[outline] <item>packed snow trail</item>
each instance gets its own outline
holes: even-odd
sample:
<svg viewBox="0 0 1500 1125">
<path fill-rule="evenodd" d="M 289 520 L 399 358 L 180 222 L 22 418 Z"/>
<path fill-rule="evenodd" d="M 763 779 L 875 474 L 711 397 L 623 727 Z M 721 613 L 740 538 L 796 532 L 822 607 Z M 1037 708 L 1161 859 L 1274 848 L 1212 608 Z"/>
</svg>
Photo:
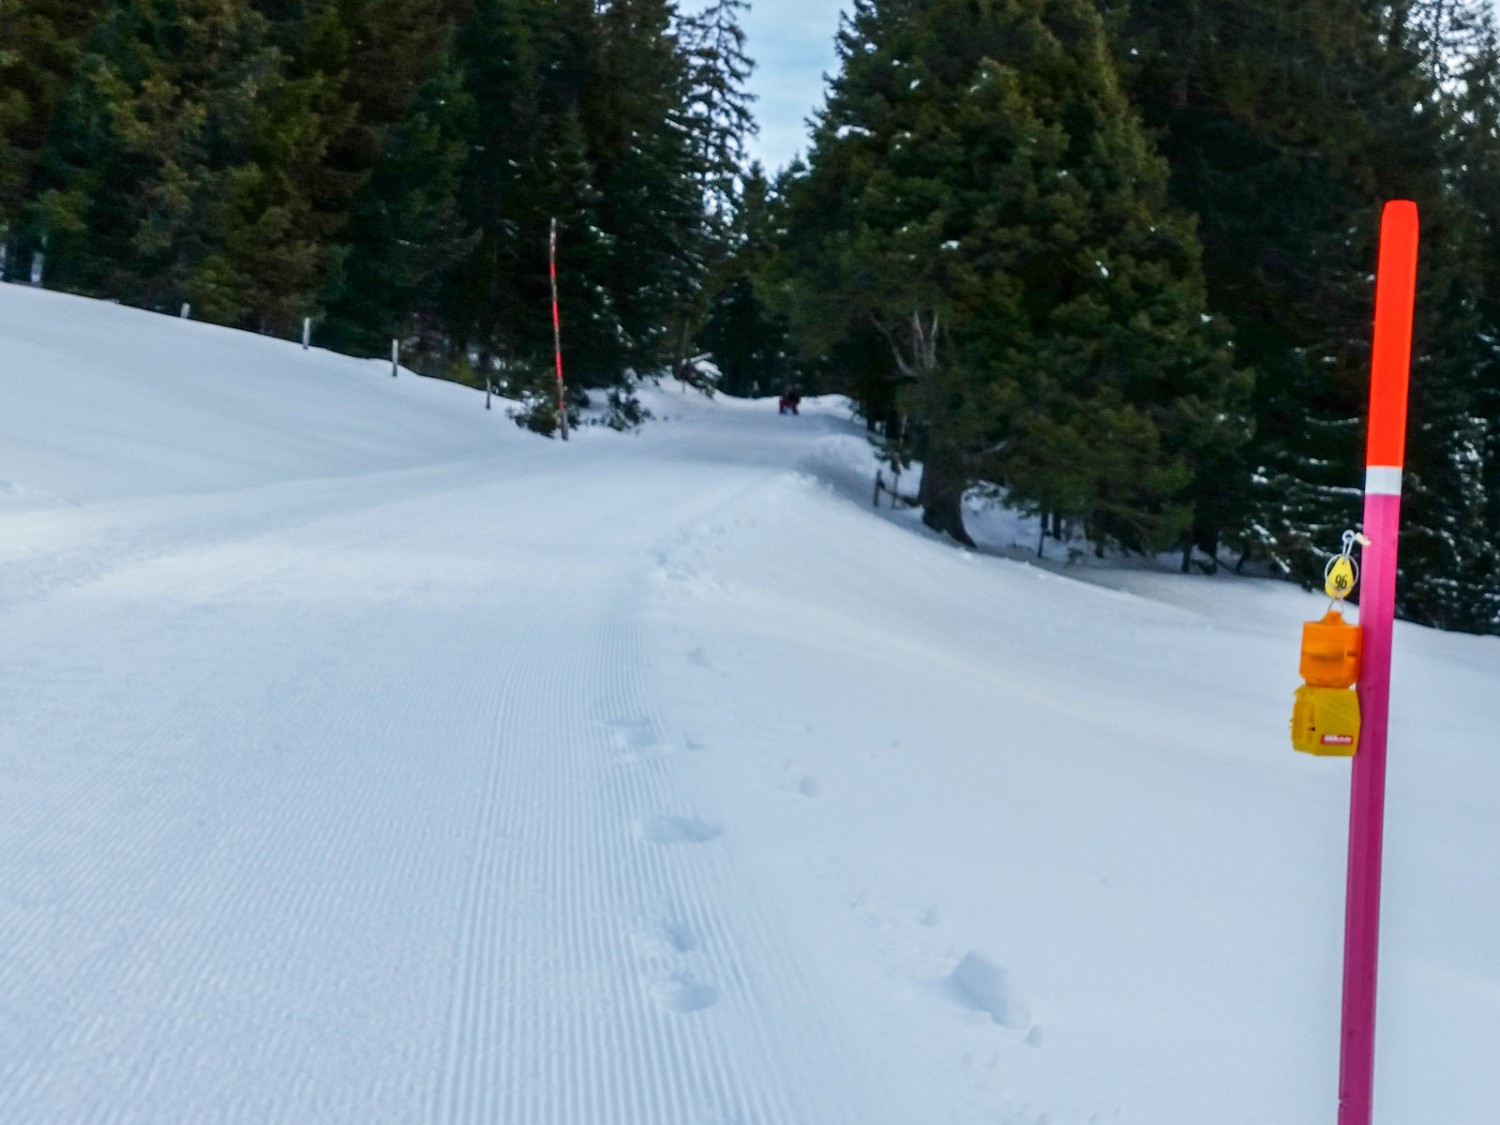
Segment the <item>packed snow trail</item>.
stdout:
<svg viewBox="0 0 1500 1125">
<path fill-rule="evenodd" d="M 881 1111 L 850 1096 L 870 1085 L 842 1052 L 843 1033 L 742 867 L 722 810 L 682 764 L 693 751 L 654 697 L 640 620 L 658 544 L 769 479 L 763 468 L 722 466 L 685 471 L 669 492 L 614 435 L 584 435 L 616 446 L 583 463 L 491 416 L 487 433 L 511 446 L 510 457 L 469 450 L 453 466 L 392 469 L 204 494 L 51 505 L 15 516 L 12 548 L 0 561 L 0 676 L 11 689 L 0 722 L 7 813 L 0 821 L 0 1121 L 392 1121 L 565 1123 L 870 1122 Z"/>
<path fill-rule="evenodd" d="M 348 483 L 338 511 L 286 529 L 249 525 L 11 609 L 6 618 L 7 678 L 67 687 L 17 698 L 0 721 L 0 742 L 28 753 L 9 765 L 16 800 L 2 830 L 8 888 L 0 1120 L 692 1122 L 872 1121 L 872 1109 L 823 1102 L 841 1040 L 768 911 L 740 873 L 721 812 L 675 763 L 685 744 L 653 698 L 637 619 L 655 542 L 758 483 L 744 471 L 697 472 L 667 497 L 622 462 L 606 482 L 564 466 L 514 482 L 475 483 L 476 467 Z"/>
</svg>

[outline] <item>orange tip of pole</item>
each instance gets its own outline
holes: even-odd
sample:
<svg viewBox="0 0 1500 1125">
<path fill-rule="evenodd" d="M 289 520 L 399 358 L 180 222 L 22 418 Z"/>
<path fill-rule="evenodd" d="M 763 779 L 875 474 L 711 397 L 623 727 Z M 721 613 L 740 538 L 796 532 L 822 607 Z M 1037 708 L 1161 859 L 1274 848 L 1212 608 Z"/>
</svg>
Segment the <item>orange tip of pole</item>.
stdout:
<svg viewBox="0 0 1500 1125">
<path fill-rule="evenodd" d="M 1398 468 L 1404 465 L 1404 454 L 1413 316 L 1416 284 L 1419 219 L 1416 204 L 1409 200 L 1392 200 L 1383 207 L 1376 290 L 1367 465 Z"/>
</svg>

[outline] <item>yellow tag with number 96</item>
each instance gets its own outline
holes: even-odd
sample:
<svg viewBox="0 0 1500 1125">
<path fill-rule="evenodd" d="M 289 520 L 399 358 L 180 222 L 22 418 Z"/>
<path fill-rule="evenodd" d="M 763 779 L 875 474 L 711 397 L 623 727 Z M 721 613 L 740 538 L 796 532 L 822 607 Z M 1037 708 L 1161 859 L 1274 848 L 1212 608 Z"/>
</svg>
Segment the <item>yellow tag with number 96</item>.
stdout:
<svg viewBox="0 0 1500 1125">
<path fill-rule="evenodd" d="M 1346 599 L 1352 592 L 1356 581 L 1356 574 L 1352 558 L 1346 554 L 1336 557 L 1327 570 L 1325 578 L 1325 593 L 1331 598 L 1338 600 Z"/>
</svg>

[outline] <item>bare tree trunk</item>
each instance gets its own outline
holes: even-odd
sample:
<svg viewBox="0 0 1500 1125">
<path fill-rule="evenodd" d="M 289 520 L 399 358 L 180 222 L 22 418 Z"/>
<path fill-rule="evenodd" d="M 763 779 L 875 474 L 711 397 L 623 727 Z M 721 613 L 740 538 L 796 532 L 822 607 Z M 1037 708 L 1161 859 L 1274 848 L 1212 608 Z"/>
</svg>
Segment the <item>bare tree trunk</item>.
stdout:
<svg viewBox="0 0 1500 1125">
<path fill-rule="evenodd" d="M 920 387 L 927 409 L 929 432 L 918 501 L 923 510 L 922 520 L 925 525 L 971 548 L 977 546 L 964 525 L 962 502 L 969 481 L 964 469 L 960 452 L 952 446 L 948 413 L 938 368 L 938 346 L 941 330 L 939 313 L 932 311 L 925 319 L 919 310 L 913 310 L 909 326 L 899 331 L 876 325 L 886 336 L 898 368 Z"/>
<path fill-rule="evenodd" d="M 961 471 L 956 471 L 951 458 L 939 445 L 935 433 L 924 464 L 919 493 L 919 502 L 923 509 L 922 522 L 934 530 L 948 535 L 960 543 L 971 548 L 977 546 L 964 525 L 962 503 L 967 481 Z"/>
</svg>

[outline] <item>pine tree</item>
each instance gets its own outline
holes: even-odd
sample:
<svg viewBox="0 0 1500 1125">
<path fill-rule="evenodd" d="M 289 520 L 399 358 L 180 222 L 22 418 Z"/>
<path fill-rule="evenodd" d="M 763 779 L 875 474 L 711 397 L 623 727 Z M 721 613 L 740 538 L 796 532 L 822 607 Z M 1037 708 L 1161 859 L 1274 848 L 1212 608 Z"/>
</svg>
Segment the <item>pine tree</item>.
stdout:
<svg viewBox="0 0 1500 1125">
<path fill-rule="evenodd" d="M 738 335 L 772 328 L 758 317 L 758 305 L 749 276 L 750 260 L 744 252 L 746 207 L 762 207 L 768 187 L 761 172 L 754 186 L 747 177 L 747 141 L 758 131 L 750 108 L 754 99 L 744 87 L 754 67 L 745 52 L 745 36 L 738 19 L 745 0 L 714 0 L 703 12 L 677 18 L 678 49 L 686 61 L 685 121 L 691 133 L 691 152 L 700 206 L 701 280 L 693 279 L 675 313 L 673 337 L 679 341 L 675 358 L 679 363 L 703 347 L 721 354 L 737 349 L 744 353 L 763 345 Z M 743 369 L 744 354 L 731 362 Z M 744 321 L 731 327 L 728 316 Z M 753 191 L 761 194 L 758 202 L 750 200 Z"/>
<path fill-rule="evenodd" d="M 442 64 L 453 29 L 452 0 L 321 0 L 307 4 L 299 18 L 282 21 L 289 74 L 315 91 L 315 152 L 296 164 L 295 192 L 307 200 L 319 240 L 346 246 L 355 240 L 346 228 L 362 190 L 381 163 L 398 125 L 405 121 L 415 99 Z"/>
<path fill-rule="evenodd" d="M 746 143 L 757 131 L 751 108 L 754 98 L 745 87 L 754 67 L 745 50 L 745 37 L 738 14 L 749 6 L 746 0 L 714 0 L 695 16 L 679 17 L 679 48 L 687 59 L 686 118 L 692 131 L 696 174 L 710 217 L 725 227 L 732 223 L 748 161 Z"/>
<path fill-rule="evenodd" d="M 688 59 L 674 33 L 671 6 L 661 0 L 620 0 L 597 8 L 587 0 L 521 0 L 505 5 L 481 2 L 457 42 L 476 122 L 459 198 L 466 225 L 477 233 L 477 246 L 455 276 L 451 302 L 460 349 L 475 351 L 480 362 L 524 374 L 551 360 L 551 327 L 547 313 L 546 236 L 551 218 L 559 221 L 559 283 L 570 384 L 604 387 L 617 381 L 625 369 L 656 370 L 672 357 L 669 329 L 696 295 L 705 273 L 704 202 L 688 116 Z"/>
<path fill-rule="evenodd" d="M 566 112 L 537 150 L 532 177 L 531 213 L 537 222 L 532 242 L 534 267 L 528 272 L 533 331 L 529 354 L 545 357 L 544 368 L 550 365 L 553 345 L 550 320 L 546 316 L 548 290 L 546 271 L 548 231 L 552 217 L 558 221 L 558 294 L 564 317 L 563 345 L 570 386 L 588 388 L 611 387 L 619 382 L 630 357 L 615 282 L 619 251 L 612 234 L 602 228 L 605 206 L 590 159 L 580 109 Z"/>
<path fill-rule="evenodd" d="M 757 290 L 756 280 L 773 249 L 772 190 L 758 161 L 745 171 L 743 190 L 733 210 L 733 222 L 726 242 L 733 248 L 711 279 L 707 319 L 698 338 L 700 346 L 711 354 L 723 377 L 719 387 L 732 395 L 769 394 L 796 380 L 787 318 L 768 307 Z"/>
<path fill-rule="evenodd" d="M 1211 309 L 1232 323 L 1240 354 L 1260 372 L 1253 410 L 1255 435 L 1245 465 L 1230 463 L 1215 514 L 1218 530 L 1311 586 L 1344 528 L 1357 521 L 1367 387 L 1375 235 L 1382 202 L 1398 196 L 1418 201 L 1424 228 L 1414 355 L 1400 600 L 1403 613 L 1446 624 L 1475 590 L 1476 505 L 1475 373 L 1487 366 L 1486 324 L 1475 265 L 1490 254 L 1475 238 L 1470 206 L 1456 195 L 1472 140 L 1454 140 L 1453 123 L 1472 111 L 1454 107 L 1455 69 L 1473 54 L 1485 13 L 1468 0 L 1306 5 L 1290 0 L 1140 0 L 1113 5 L 1120 57 L 1133 97 L 1157 132 L 1172 166 L 1172 199 L 1198 216 Z"/>
<path fill-rule="evenodd" d="M 1210 310 L 1231 322 L 1239 357 L 1257 370 L 1252 439 L 1245 462 L 1226 461 L 1210 535 L 1227 537 L 1307 582 L 1316 582 L 1343 529 L 1356 519 L 1369 353 L 1370 286 L 1380 202 L 1399 195 L 1419 200 L 1431 245 L 1450 224 L 1441 181 L 1441 121 L 1432 76 L 1422 70 L 1422 57 L 1432 53 L 1416 35 L 1409 4 L 1386 5 L 1352 0 L 1310 6 L 1297 0 L 1140 0 L 1113 5 L 1119 54 L 1132 97 L 1158 135 L 1172 170 L 1171 201 L 1198 216 Z M 1451 283 L 1452 270 L 1424 252 L 1424 307 L 1430 312 Z"/>
<path fill-rule="evenodd" d="M 615 249 L 610 289 L 623 333 L 623 362 L 638 371 L 651 371 L 680 357 L 681 348 L 668 337 L 668 328 L 694 299 L 708 268 L 703 225 L 704 200 L 699 188 L 695 139 L 686 100 L 690 92 L 688 61 L 676 38 L 669 0 L 612 0 L 600 10 L 598 70 L 582 109 L 600 196 L 600 220 Z"/>
<path fill-rule="evenodd" d="M 791 216 L 782 263 L 784 306 L 817 351 L 872 326 L 887 342 L 922 444 L 924 521 L 966 542 L 961 503 L 965 488 L 981 478 L 1004 483 L 1014 504 L 1081 522 L 1096 539 L 1145 550 L 1169 544 L 1186 530 L 1195 466 L 1208 449 L 1235 440 L 1229 401 L 1237 383 L 1221 343 L 1204 325 L 1197 250 L 1189 225 L 1164 206 L 1165 172 L 1117 87 L 1098 15 L 1079 0 L 998 0 L 974 5 L 948 0 L 862 3 L 840 34 L 841 71 L 817 127 L 807 173 L 788 183 Z"/>
<path fill-rule="evenodd" d="M 1449 2 L 1418 13 L 1424 32 L 1436 45 L 1432 50 L 1454 68 L 1448 158 L 1456 218 L 1437 244 L 1429 237 L 1423 247 L 1435 255 L 1449 284 L 1427 298 L 1441 302 L 1434 317 L 1442 332 L 1424 332 L 1413 384 L 1406 497 L 1404 503 L 1397 606 L 1402 615 L 1445 628 L 1477 632 L 1500 632 L 1500 568 L 1493 554 L 1500 525 L 1500 287 L 1500 52 L 1491 12 Z M 1452 21 L 1453 30 L 1446 36 L 1439 15 Z"/>
<path fill-rule="evenodd" d="M 98 5 L 88 0 L 8 0 L 0 5 L 0 281 L 27 269 L 30 253 L 38 247 L 39 232 L 26 230 L 22 222 L 26 204 L 33 198 L 37 169 L 42 160 L 53 118 L 65 88 L 77 69 L 84 39 L 98 16 Z"/>
<path fill-rule="evenodd" d="M 349 253 L 327 296 L 328 312 L 321 337 L 328 346 L 365 355 L 383 355 L 393 337 L 415 342 L 418 354 L 440 371 L 442 293 L 450 272 L 472 250 L 473 240 L 462 224 L 456 195 L 469 151 L 465 138 L 472 129 L 473 99 L 465 92 L 455 60 L 445 55 L 400 122 L 393 127 L 371 176 L 355 202 L 343 237 Z"/>
<path fill-rule="evenodd" d="M 252 135 L 249 156 L 223 221 L 215 254 L 189 287 L 197 290 L 197 303 L 207 309 L 222 281 L 229 278 L 241 310 L 229 321 L 264 333 L 285 336 L 293 334 L 304 318 L 318 314 L 320 294 L 342 258 L 345 249 L 336 239 L 346 217 L 337 207 L 345 201 L 342 191 L 332 196 L 321 195 L 309 179 L 331 179 L 324 163 L 336 127 L 331 77 L 319 73 L 299 74 L 269 84 L 263 96 L 263 109 Z"/>
<path fill-rule="evenodd" d="M 494 363 L 514 356 L 514 333 L 537 314 L 523 308 L 516 286 L 520 272 L 517 265 L 519 194 L 534 135 L 539 127 L 541 59 L 548 54 L 548 26 L 538 5 L 478 0 L 455 38 L 456 61 L 463 79 L 463 94 L 473 106 L 465 142 L 469 154 L 456 192 L 462 225 L 474 233 L 475 245 L 454 274 L 443 303 L 458 352 L 465 356 L 473 353 L 487 378 Z"/>
<path fill-rule="evenodd" d="M 459 188 L 460 214 L 477 241 L 455 273 L 445 303 L 459 353 L 475 355 L 481 370 L 499 372 L 501 381 L 525 383 L 550 371 L 552 350 L 547 251 L 551 220 L 559 223 L 559 288 L 570 382 L 604 386 L 617 378 L 624 364 L 623 331 L 615 304 L 615 249 L 601 211 L 601 194 L 584 117 L 584 98 L 597 70 L 598 33 L 593 5 L 586 0 L 559 4 L 530 0 L 504 4 L 482 0 L 455 41 L 467 89 L 474 105 L 468 157 Z"/>
<path fill-rule="evenodd" d="M 80 60 L 76 79 L 60 105 L 28 215 L 49 243 L 49 282 L 90 292 L 124 297 L 149 308 L 172 308 L 187 299 L 205 316 L 229 321 L 245 312 L 244 278 L 223 267 L 221 238 L 258 175 L 253 152 L 267 91 L 279 90 L 277 54 L 268 42 L 265 20 L 228 0 L 121 0 L 103 15 Z"/>
</svg>

